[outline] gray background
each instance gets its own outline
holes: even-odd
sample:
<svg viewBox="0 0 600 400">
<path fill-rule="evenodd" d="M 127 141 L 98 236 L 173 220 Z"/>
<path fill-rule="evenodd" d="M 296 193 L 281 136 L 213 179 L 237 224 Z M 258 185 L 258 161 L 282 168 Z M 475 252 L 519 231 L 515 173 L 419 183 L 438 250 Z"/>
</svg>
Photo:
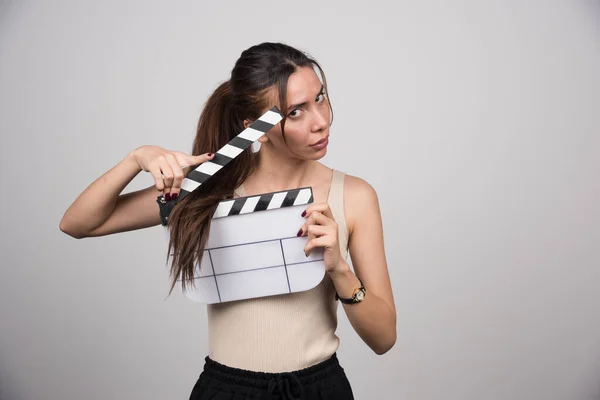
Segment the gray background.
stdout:
<svg viewBox="0 0 600 400">
<path fill-rule="evenodd" d="M 226 77 L 242 50 L 261 41 L 283 41 L 310 53 L 320 61 L 328 77 L 335 118 L 326 164 L 364 178 L 378 190 L 383 215 L 387 255 L 398 311 L 398 343 L 388 354 L 377 356 L 357 337 L 340 308 L 340 357 L 359 399 L 600 399 L 600 181 L 598 177 L 600 145 L 600 4 L 596 1 L 441 1 L 295 2 L 108 1 L 0 2 L 0 115 L 2 188 L 2 257 L 0 281 L 0 396 L 1 400 L 124 399 L 187 399 L 207 353 L 205 308 L 176 294 L 167 299 L 166 245 L 160 228 L 78 241 L 58 231 L 63 212 L 87 185 L 123 158 L 130 150 L 146 143 L 189 152 L 198 116 L 206 97 Z M 150 186 L 152 178 L 143 172 L 125 191 Z"/>
</svg>

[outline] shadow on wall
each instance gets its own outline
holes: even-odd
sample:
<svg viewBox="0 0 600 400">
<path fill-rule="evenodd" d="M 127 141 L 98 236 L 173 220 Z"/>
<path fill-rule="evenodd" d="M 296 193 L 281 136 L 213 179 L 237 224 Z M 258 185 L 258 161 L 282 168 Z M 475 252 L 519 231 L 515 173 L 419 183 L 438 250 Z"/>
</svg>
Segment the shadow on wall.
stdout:
<svg viewBox="0 0 600 400">
<path fill-rule="evenodd" d="M 22 396 L 17 393 L 17 386 L 15 380 L 11 376 L 7 370 L 8 366 L 0 363 L 0 400 L 25 400 Z M 0 361 L 6 362 L 6 360 L 2 360 L 0 357 Z"/>
<path fill-rule="evenodd" d="M 17 4 L 17 1 L 5 0 L 0 0 L 0 40 L 6 40 L 7 36 L 7 33 L 9 33 L 12 27 L 20 18 L 20 14 L 22 14 L 23 4 Z"/>
</svg>

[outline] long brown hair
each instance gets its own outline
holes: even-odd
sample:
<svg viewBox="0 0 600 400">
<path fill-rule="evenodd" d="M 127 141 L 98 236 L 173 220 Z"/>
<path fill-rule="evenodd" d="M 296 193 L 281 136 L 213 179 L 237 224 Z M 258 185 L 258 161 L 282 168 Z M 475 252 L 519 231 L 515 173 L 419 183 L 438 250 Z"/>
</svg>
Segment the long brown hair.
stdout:
<svg viewBox="0 0 600 400">
<path fill-rule="evenodd" d="M 207 101 L 200 115 L 192 151 L 193 156 L 209 152 L 215 152 L 244 130 L 244 120 L 254 121 L 267 109 L 275 105 L 284 113 L 287 108 L 287 83 L 290 76 L 300 67 L 316 67 L 320 73 L 326 97 L 328 98 L 327 85 L 324 73 L 319 64 L 307 54 L 285 44 L 265 42 L 251 47 L 242 52 L 231 73 L 231 78 L 219 85 Z M 180 202 L 170 213 L 168 227 L 170 236 L 167 260 L 172 257 L 170 273 L 171 281 L 169 295 L 180 278 L 184 291 L 191 282 L 194 286 L 194 267 L 199 267 L 210 230 L 210 222 L 218 204 L 222 200 L 232 198 L 234 190 L 244 182 L 257 166 L 257 155 L 248 148 Z M 269 95 L 271 88 L 275 88 L 279 98 L 273 98 Z M 285 114 L 280 126 L 283 132 L 285 121 Z M 278 100 L 280 104 L 269 104 Z"/>
</svg>

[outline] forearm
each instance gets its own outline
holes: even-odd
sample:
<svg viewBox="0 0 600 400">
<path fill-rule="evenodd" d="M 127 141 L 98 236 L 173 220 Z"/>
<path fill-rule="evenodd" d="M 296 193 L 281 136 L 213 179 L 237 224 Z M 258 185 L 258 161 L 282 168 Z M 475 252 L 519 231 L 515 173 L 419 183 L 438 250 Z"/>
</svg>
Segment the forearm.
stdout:
<svg viewBox="0 0 600 400">
<path fill-rule="evenodd" d="M 121 161 L 115 166 L 98 178 L 85 189 L 70 206 L 65 213 L 60 223 L 60 229 L 76 237 L 80 236 L 90 231 L 99 226 L 108 219 L 114 209 L 120 193 L 133 179 L 141 170 L 133 155 L 132 151 Z"/>
<path fill-rule="evenodd" d="M 365 298 L 362 302 L 353 304 L 343 304 L 344 309 L 352 326 L 365 343 L 377 354 L 382 354 L 386 352 L 395 344 L 396 338 L 396 313 L 385 301 L 378 297 L 366 287 L 367 291 Z M 354 289 L 360 286 L 360 282 L 347 263 L 343 261 L 343 265 L 338 270 L 329 273 L 334 283 L 337 293 L 342 297 L 347 298 L 351 297 Z"/>
</svg>

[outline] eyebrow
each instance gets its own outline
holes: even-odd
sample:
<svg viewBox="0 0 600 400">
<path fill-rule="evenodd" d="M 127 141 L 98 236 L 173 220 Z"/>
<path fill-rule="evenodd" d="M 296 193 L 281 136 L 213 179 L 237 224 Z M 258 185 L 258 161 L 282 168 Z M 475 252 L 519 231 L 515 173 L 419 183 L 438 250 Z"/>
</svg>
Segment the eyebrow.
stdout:
<svg viewBox="0 0 600 400">
<path fill-rule="evenodd" d="M 288 107 L 287 111 L 289 111 L 296 108 L 300 108 L 306 106 L 308 102 L 306 100 L 305 102 L 294 104 Z M 321 87 L 318 93 L 319 94 L 323 92 L 324 86 L 325 85 L 321 84 Z"/>
</svg>

